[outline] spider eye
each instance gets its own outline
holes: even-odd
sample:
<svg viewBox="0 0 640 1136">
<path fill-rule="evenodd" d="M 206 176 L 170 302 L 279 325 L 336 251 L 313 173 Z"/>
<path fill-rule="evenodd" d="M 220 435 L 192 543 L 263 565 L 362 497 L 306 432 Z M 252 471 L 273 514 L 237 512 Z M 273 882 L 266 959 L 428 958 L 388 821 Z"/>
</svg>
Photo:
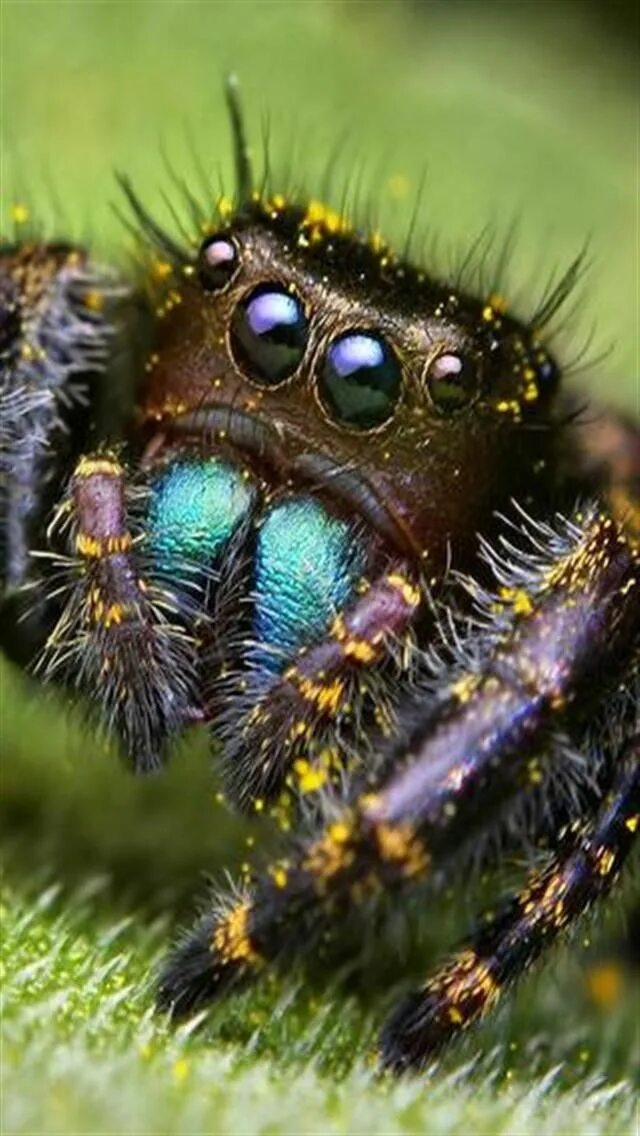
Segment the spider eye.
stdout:
<svg viewBox="0 0 640 1136">
<path fill-rule="evenodd" d="M 474 357 L 445 353 L 430 361 L 425 371 L 425 382 L 434 406 L 444 414 L 453 413 L 464 408 L 474 399 L 480 388 L 480 372 L 479 361 Z"/>
<path fill-rule="evenodd" d="M 296 371 L 304 355 L 308 334 L 308 323 L 302 303 L 294 293 L 279 284 L 264 283 L 253 289 L 237 306 L 232 317 L 230 329 L 230 343 L 236 361 L 248 378 L 262 385 L 271 386 L 277 385 Z"/>
<path fill-rule="evenodd" d="M 332 418 L 353 428 L 367 430 L 380 426 L 391 418 L 401 392 L 402 376 L 400 363 L 391 346 L 378 334 L 364 330 L 348 332 L 336 339 L 328 348 L 319 378 L 318 391 L 322 403 Z"/>
<path fill-rule="evenodd" d="M 226 236 L 215 235 L 206 239 L 201 246 L 198 254 L 197 269 L 198 278 L 203 289 L 208 292 L 218 291 L 227 286 L 233 278 L 239 266 L 239 256 L 237 248 L 232 239 Z"/>
</svg>

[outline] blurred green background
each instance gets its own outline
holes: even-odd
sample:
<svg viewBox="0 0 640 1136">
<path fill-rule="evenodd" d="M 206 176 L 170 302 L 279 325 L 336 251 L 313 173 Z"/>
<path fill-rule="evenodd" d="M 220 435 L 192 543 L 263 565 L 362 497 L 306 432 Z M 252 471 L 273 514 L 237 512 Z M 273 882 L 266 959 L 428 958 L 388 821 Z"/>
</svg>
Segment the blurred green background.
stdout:
<svg viewBox="0 0 640 1136">
<path fill-rule="evenodd" d="M 220 176 L 231 184 L 228 131 L 220 89 L 225 72 L 237 72 L 258 163 L 266 130 L 272 162 L 314 190 L 331 149 L 342 139 L 338 175 L 361 178 L 388 236 L 403 239 L 421 176 L 427 174 L 419 226 L 441 269 L 456 261 L 487 223 L 501 236 L 516 218 L 520 229 L 510 277 L 523 305 L 590 238 L 592 270 L 565 340 L 569 356 L 596 327 L 587 360 L 610 348 L 602 362 L 573 377 L 603 400 L 640 414 L 638 350 L 638 183 L 637 26 L 634 6 L 569 0 L 435 0 L 431 2 L 183 2 L 152 0 L 65 3 L 1 0 L 1 190 L 5 215 L 20 200 L 48 227 L 92 242 L 104 258 L 123 259 L 129 241 L 114 213 L 114 169 L 127 170 L 147 202 L 163 214 L 168 181 L 161 154 L 187 179 L 194 175 L 193 149 L 217 192 Z M 589 997 L 589 972 L 616 949 L 624 901 L 527 983 L 497 1021 L 470 1040 L 428 1085 L 375 1086 L 363 1054 L 372 1038 L 369 1008 L 331 987 L 309 996 L 298 979 L 261 988 L 216 1010 L 204 1035 L 174 1034 L 152 1016 L 147 981 L 168 933 L 169 917 L 185 916 L 203 890 L 203 871 L 236 870 L 247 855 L 247 831 L 217 804 L 204 737 L 188 739 L 163 778 L 136 782 L 97 741 L 90 727 L 52 695 L 42 696 L 6 665 L 2 668 L 2 845 L 6 876 L 3 919 L 3 1132 L 505 1132 L 632 1132 L 637 1096 L 632 1082 L 640 1064 L 637 993 L 602 1006 Z M 425 957 L 431 958 L 472 915 L 473 898 L 458 893 L 438 911 L 440 934 L 426 933 Z M 638 893 L 637 876 L 627 884 L 627 904 Z"/>
</svg>

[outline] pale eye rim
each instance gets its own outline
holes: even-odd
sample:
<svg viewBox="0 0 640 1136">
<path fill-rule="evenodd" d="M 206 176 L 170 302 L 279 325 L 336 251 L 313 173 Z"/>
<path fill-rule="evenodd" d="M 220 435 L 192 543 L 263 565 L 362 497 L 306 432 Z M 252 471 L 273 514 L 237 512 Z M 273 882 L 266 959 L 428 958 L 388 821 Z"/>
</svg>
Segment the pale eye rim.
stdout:
<svg viewBox="0 0 640 1136">
<path fill-rule="evenodd" d="M 361 438 L 383 433 L 393 425 L 405 397 L 408 384 L 407 368 L 397 344 L 378 326 L 359 323 L 354 325 L 341 328 L 334 333 L 315 354 L 312 371 L 314 398 L 324 418 L 333 428 L 350 435 Z M 399 389 L 390 414 L 381 422 L 369 427 L 358 426 L 342 421 L 331 412 L 322 397 L 320 389 L 320 381 L 322 377 L 322 367 L 326 362 L 330 348 L 345 338 L 360 335 L 365 336 L 381 342 L 397 364 L 399 380 Z"/>
</svg>

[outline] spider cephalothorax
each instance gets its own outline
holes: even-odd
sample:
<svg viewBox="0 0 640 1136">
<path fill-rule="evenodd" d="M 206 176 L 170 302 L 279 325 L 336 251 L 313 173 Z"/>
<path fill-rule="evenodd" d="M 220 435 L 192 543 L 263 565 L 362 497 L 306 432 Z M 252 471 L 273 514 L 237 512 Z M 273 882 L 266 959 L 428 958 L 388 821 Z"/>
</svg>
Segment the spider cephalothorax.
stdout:
<svg viewBox="0 0 640 1136">
<path fill-rule="evenodd" d="M 219 902 L 177 949 L 161 980 L 161 1003 L 179 1015 L 264 966 L 320 941 L 330 927 L 385 895 L 441 880 L 472 840 L 497 832 L 520 801 L 554 798 L 551 859 L 448 965 L 402 1005 L 383 1033 L 382 1060 L 398 1068 L 419 1063 L 494 1005 L 503 988 L 610 886 L 629 851 L 639 822 L 640 549 L 638 432 L 612 417 L 583 427 L 567 409 L 549 342 L 550 324 L 579 270 L 578 260 L 527 321 L 514 317 L 496 287 L 477 297 L 399 259 L 378 235 L 361 235 L 348 219 L 317 201 L 292 202 L 272 191 L 254 192 L 235 95 L 230 89 L 238 181 L 236 202 L 219 199 L 211 220 L 189 198 L 199 237 L 180 242 L 158 226 L 123 181 L 144 251 L 144 289 L 153 342 L 137 376 L 133 420 L 77 460 L 44 539 L 50 490 L 66 452 L 84 445 L 64 409 L 82 397 L 95 407 L 115 318 L 108 307 L 114 284 L 88 268 L 86 255 L 49 244 L 6 249 L 1 283 L 3 398 L 10 409 L 4 444 L 3 530 L 8 588 L 44 583 L 36 670 L 88 695 L 138 771 L 159 768 L 169 743 L 192 721 L 206 722 L 222 747 L 222 768 L 232 797 L 245 809 L 272 807 L 286 830 L 304 813 L 304 834 L 255 875 L 240 896 Z M 570 750 L 575 793 L 561 794 Z M 27 550 L 38 553 L 38 573 L 29 569 Z M 543 824 L 542 810 L 533 808 L 534 834 Z M 47 319 L 59 336 L 41 334 Z"/>
</svg>

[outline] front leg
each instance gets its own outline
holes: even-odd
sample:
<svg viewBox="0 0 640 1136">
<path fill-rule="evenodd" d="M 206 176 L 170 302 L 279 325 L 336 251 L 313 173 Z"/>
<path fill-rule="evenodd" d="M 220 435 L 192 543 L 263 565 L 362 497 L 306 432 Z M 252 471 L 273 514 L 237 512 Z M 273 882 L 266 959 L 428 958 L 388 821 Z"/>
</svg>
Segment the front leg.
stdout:
<svg viewBox="0 0 640 1136">
<path fill-rule="evenodd" d="M 2 477 L 0 496 L 0 536 L 2 543 L 2 578 L 9 594 L 25 583 L 33 567 L 30 554 L 47 511 L 52 505 L 56 479 L 81 441 L 92 405 L 98 403 L 100 382 L 108 364 L 115 329 L 111 321 L 110 303 L 119 291 L 113 276 L 92 266 L 85 251 L 63 244 L 25 243 L 0 249 L 0 470 Z"/>
<path fill-rule="evenodd" d="M 362 716 L 368 711 L 380 730 L 391 730 L 395 705 L 392 691 L 401 682 L 411 658 L 411 631 L 420 612 L 425 593 L 406 565 L 397 563 L 378 575 L 371 584 L 361 581 L 358 595 L 332 619 L 325 636 L 309 646 L 301 648 L 280 673 L 265 682 L 264 670 L 259 671 L 252 687 L 251 672 L 240 672 L 245 689 L 242 698 L 233 697 L 238 683 L 231 683 L 231 698 L 223 681 L 216 697 L 221 711 L 213 719 L 225 742 L 222 759 L 224 777 L 234 800 L 243 807 L 261 807 L 287 785 L 297 800 L 344 778 L 350 744 L 359 768 L 366 767 L 368 755 L 362 752 Z M 358 726 L 357 738 L 338 746 L 337 739 L 341 734 L 349 738 L 354 721 Z"/>
<path fill-rule="evenodd" d="M 137 771 L 148 772 L 160 767 L 167 746 L 193 717 L 197 694 L 195 640 L 183 620 L 177 600 L 143 552 L 144 535 L 133 532 L 124 467 L 113 453 L 103 452 L 81 458 L 74 471 L 67 495 L 58 509 L 52 530 L 63 528 L 71 556 L 48 556 L 53 569 L 47 577 L 53 600 L 60 593 L 66 601 L 35 667 L 45 678 L 59 680 L 73 687 L 98 706 L 105 726 L 118 738 Z"/>
</svg>

